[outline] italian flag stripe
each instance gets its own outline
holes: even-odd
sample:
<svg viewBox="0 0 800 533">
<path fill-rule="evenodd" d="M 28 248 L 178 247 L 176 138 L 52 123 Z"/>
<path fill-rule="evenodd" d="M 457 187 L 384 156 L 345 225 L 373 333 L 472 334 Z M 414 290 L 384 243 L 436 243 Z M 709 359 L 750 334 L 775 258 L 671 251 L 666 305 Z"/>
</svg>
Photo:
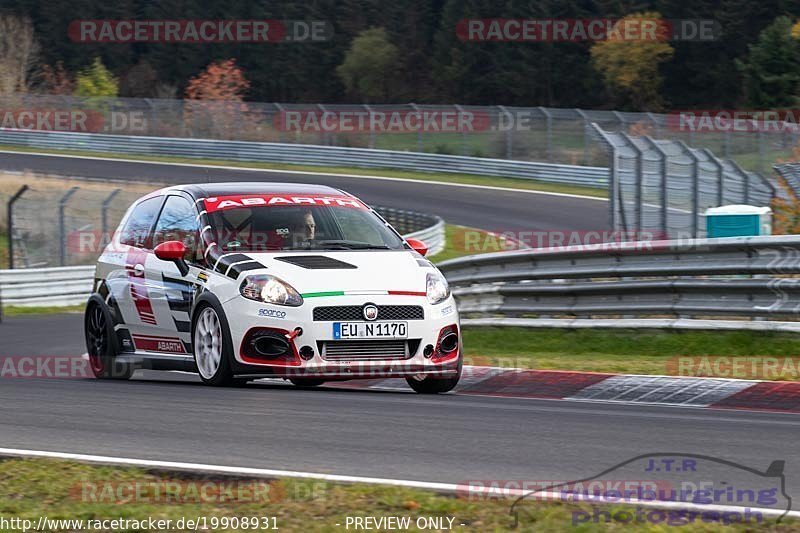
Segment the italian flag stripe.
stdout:
<svg viewBox="0 0 800 533">
<path fill-rule="evenodd" d="M 415 296 L 426 296 L 426 292 L 391 290 L 387 291 L 381 290 L 356 290 L 352 291 L 328 291 L 304 293 L 301 294 L 302 298 L 329 297 L 351 295 L 392 295 Z"/>
<path fill-rule="evenodd" d="M 303 293 L 302 292 L 301 297 L 306 298 L 320 297 L 335 296 L 344 296 L 346 292 L 342 291 L 327 291 L 323 292 L 319 292 Z"/>
</svg>

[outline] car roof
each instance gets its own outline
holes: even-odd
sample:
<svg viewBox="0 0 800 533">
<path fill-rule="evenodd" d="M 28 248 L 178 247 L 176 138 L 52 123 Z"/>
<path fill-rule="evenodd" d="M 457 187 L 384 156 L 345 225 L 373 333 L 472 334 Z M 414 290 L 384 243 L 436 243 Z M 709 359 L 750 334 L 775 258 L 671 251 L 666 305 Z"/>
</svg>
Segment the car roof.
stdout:
<svg viewBox="0 0 800 533">
<path fill-rule="evenodd" d="M 217 196 L 275 194 L 334 195 L 345 195 L 350 196 L 350 194 L 335 188 L 324 185 L 297 183 L 265 182 L 219 182 L 215 183 L 190 184 L 171 187 L 158 192 L 163 193 L 180 190 L 187 192 L 196 199 Z"/>
</svg>

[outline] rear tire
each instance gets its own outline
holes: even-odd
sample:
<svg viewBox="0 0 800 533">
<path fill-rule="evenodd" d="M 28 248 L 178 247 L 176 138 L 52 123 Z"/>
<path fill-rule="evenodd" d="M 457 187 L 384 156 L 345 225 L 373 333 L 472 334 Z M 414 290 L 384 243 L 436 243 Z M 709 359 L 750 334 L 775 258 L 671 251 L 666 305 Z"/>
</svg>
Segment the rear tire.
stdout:
<svg viewBox="0 0 800 533">
<path fill-rule="evenodd" d="M 325 380 L 317 378 L 289 378 L 291 383 L 298 387 L 305 388 L 317 387 L 325 383 Z"/>
<path fill-rule="evenodd" d="M 451 377 L 431 376 L 427 376 L 421 379 L 410 377 L 406 378 L 408 385 L 416 392 L 420 394 L 436 394 L 449 392 L 455 388 L 459 381 L 461 376 L 461 364 L 459 366 L 457 375 Z"/>
<path fill-rule="evenodd" d="M 116 360 L 118 353 L 115 340 L 113 327 L 110 313 L 99 303 L 95 301 L 90 301 L 86 309 L 84 326 L 87 351 L 89 358 L 89 366 L 94 376 L 99 379 L 110 379 L 127 380 L 132 376 L 134 369 L 132 365 L 125 363 L 121 363 Z"/>
<path fill-rule="evenodd" d="M 204 384 L 215 386 L 226 386 L 235 384 L 231 368 L 232 352 L 232 345 L 226 323 L 222 319 L 221 312 L 211 305 L 206 303 L 197 308 L 193 322 L 192 332 L 194 359 L 200 377 Z"/>
</svg>

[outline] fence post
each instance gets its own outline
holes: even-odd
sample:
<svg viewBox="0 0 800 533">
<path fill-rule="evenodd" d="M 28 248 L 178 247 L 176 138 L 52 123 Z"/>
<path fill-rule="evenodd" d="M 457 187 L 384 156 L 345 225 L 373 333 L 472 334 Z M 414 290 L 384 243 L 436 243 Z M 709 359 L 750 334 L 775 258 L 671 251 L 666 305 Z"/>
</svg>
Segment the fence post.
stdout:
<svg viewBox="0 0 800 533">
<path fill-rule="evenodd" d="M 108 234 L 108 222 L 107 215 L 108 209 L 113 199 L 123 190 L 118 188 L 113 190 L 110 194 L 103 202 L 101 208 L 101 238 L 105 239 Z"/>
<path fill-rule="evenodd" d="M 283 105 L 277 102 L 273 104 L 278 111 L 279 118 L 277 121 L 273 119 L 272 123 L 278 125 L 278 138 L 281 143 L 287 142 L 284 129 L 286 129 L 285 123 L 286 123 L 285 109 Z"/>
<path fill-rule="evenodd" d="M 605 131 L 596 123 L 591 123 L 591 126 L 607 146 L 609 154 L 609 179 L 608 188 L 609 210 L 609 221 L 612 231 L 616 231 L 618 227 L 618 215 L 616 205 L 616 200 L 619 187 L 617 157 L 617 150 L 615 145 L 609 138 Z"/>
<path fill-rule="evenodd" d="M 422 131 L 422 128 L 418 128 L 417 133 L 417 152 L 424 152 L 424 143 Z M 419 113 L 419 107 L 414 103 L 408 104 L 413 108 L 415 112 Z"/>
<path fill-rule="evenodd" d="M 644 180 L 643 169 L 643 162 L 644 152 L 635 143 L 633 139 L 627 133 L 621 132 L 620 134 L 636 154 L 636 185 L 635 204 L 634 219 L 637 226 L 633 231 L 642 232 L 644 222 L 643 215 L 643 184 Z"/>
<path fill-rule="evenodd" d="M 717 171 L 717 206 L 722 206 L 724 201 L 724 172 L 722 163 L 714 156 L 710 149 L 704 149 L 702 150 L 708 158 L 710 163 L 716 167 Z"/>
<path fill-rule="evenodd" d="M 699 232 L 699 159 L 687 145 L 681 141 L 677 141 L 677 143 L 688 157 L 692 159 L 692 230 L 693 238 L 699 238 L 698 234 Z"/>
<path fill-rule="evenodd" d="M 23 185 L 9 200 L 7 204 L 7 236 L 8 242 L 9 264 L 9 269 L 14 269 L 14 249 L 13 226 L 13 207 L 15 202 L 29 189 L 28 185 Z"/>
<path fill-rule="evenodd" d="M 546 118 L 546 159 L 548 162 L 552 162 L 552 116 L 550 112 L 545 108 L 541 106 L 537 108 Z"/>
<path fill-rule="evenodd" d="M 649 143 L 652 148 L 660 154 L 660 194 L 661 200 L 660 217 L 660 225 L 664 238 L 669 238 L 668 223 L 668 199 L 667 176 L 667 170 L 668 156 L 666 152 L 659 146 L 655 140 L 648 136 L 643 136 L 644 140 Z"/>
<path fill-rule="evenodd" d="M 462 155 L 469 156 L 469 151 L 467 141 L 467 134 L 466 130 L 462 130 Z M 454 107 L 458 110 L 459 116 L 464 116 L 464 111 L 462 106 L 454 103 Z M 461 122 L 459 119 L 459 125 Z"/>
<path fill-rule="evenodd" d="M 513 115 L 508 111 L 506 107 L 502 105 L 498 105 L 497 108 L 510 119 L 511 125 L 505 130 L 506 159 L 513 159 L 513 130 L 516 126 L 516 122 Z M 498 120 L 497 124 L 498 128 L 501 126 L 500 117 L 498 113 Z"/>
<path fill-rule="evenodd" d="M 585 112 L 581 109 L 575 108 L 575 110 L 583 120 L 584 126 L 584 131 L 583 140 L 584 148 L 583 146 L 584 156 L 583 161 L 585 165 L 589 164 L 590 138 L 589 123 L 589 119 Z"/>
<path fill-rule="evenodd" d="M 372 126 L 372 109 L 370 105 L 364 104 L 363 106 L 366 110 L 370 126 L 369 127 L 369 149 L 375 149 L 376 145 L 376 134 L 375 130 Z"/>
<path fill-rule="evenodd" d="M 749 190 L 750 186 L 750 178 L 749 174 L 742 169 L 734 160 L 728 160 L 731 166 L 743 179 L 743 187 L 742 204 L 749 204 L 749 198 L 750 194 Z"/>
<path fill-rule="evenodd" d="M 651 112 L 647 112 L 646 114 L 653 124 L 655 131 L 655 138 L 662 138 L 661 125 L 656 115 Z"/>
<path fill-rule="evenodd" d="M 67 192 L 59 201 L 59 225 L 60 247 L 60 266 L 65 266 L 66 262 L 66 254 L 67 256 L 66 243 L 67 238 L 66 235 L 65 212 L 66 205 L 70 198 L 80 187 L 75 186 L 70 189 Z"/>
</svg>

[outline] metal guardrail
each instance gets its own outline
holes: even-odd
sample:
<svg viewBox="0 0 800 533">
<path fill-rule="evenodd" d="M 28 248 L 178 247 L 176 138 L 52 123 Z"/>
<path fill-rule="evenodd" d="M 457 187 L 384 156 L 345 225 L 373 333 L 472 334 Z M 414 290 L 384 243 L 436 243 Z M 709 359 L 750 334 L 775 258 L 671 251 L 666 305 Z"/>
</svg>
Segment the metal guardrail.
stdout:
<svg viewBox="0 0 800 533">
<path fill-rule="evenodd" d="M 592 167 L 426 153 L 312 145 L 182 138 L 133 136 L 102 134 L 21 130 L 0 128 L 0 145 L 53 150 L 70 150 L 108 153 L 232 160 L 236 161 L 331 166 L 347 165 L 363 168 L 383 168 L 442 173 L 462 173 L 536 180 L 548 182 L 602 188 L 607 186 L 609 170 L 603 167 Z"/>
<path fill-rule="evenodd" d="M 66 306 L 84 303 L 91 292 L 93 282 L 95 266 L 85 266 L 0 270 L 0 303 L 5 306 Z"/>
<path fill-rule="evenodd" d="M 441 217 L 417 212 L 387 207 L 373 206 L 375 210 L 406 238 L 413 238 L 423 241 L 428 247 L 428 256 L 436 255 L 443 250 L 446 244 L 445 223 Z"/>
<path fill-rule="evenodd" d="M 0 270 L 0 317 L 3 305 L 24 307 L 43 306 L 54 307 L 84 304 L 91 292 L 95 269 L 94 265 L 80 266 Z M 407 238 L 416 238 L 424 241 L 429 247 L 429 257 L 444 249 L 446 243 L 444 220 L 440 217 L 417 212 L 383 207 L 374 207 L 378 212 Z"/>
<path fill-rule="evenodd" d="M 800 274 L 800 236 L 777 236 L 610 244 L 497 253 L 453 259 L 438 265 L 451 284 L 464 325 L 503 325 L 579 327 L 574 322 L 580 318 L 582 328 L 593 322 L 599 327 L 608 327 L 608 318 L 615 316 L 629 326 L 654 327 L 645 317 L 667 319 L 671 327 L 696 327 L 699 319 L 709 328 L 731 328 L 731 317 L 740 318 L 741 329 L 781 329 L 779 325 L 764 319 L 776 317 L 793 320 L 800 318 L 800 279 L 788 276 Z M 786 328 L 797 330 L 797 322 L 787 322 Z"/>
</svg>

